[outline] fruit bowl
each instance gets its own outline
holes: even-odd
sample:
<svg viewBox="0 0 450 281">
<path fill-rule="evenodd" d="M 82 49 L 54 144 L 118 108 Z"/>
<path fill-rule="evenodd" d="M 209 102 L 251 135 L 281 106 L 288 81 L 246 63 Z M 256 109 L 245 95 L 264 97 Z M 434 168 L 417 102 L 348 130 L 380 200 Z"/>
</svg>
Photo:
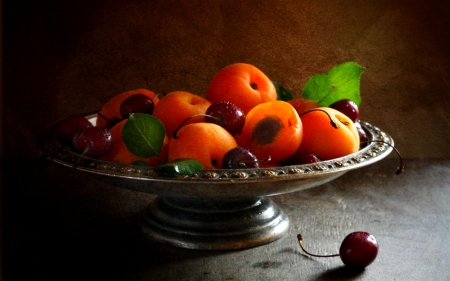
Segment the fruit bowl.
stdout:
<svg viewBox="0 0 450 281">
<path fill-rule="evenodd" d="M 388 156 L 393 149 L 394 141 L 389 135 L 371 124 L 361 121 L 362 127 L 366 132 L 370 141 L 366 146 L 355 153 L 344 157 L 312 164 L 288 166 L 273 168 L 204 170 L 188 176 L 168 177 L 159 175 L 150 167 L 120 164 L 81 156 L 60 143 L 55 136 L 59 122 L 49 126 L 37 137 L 41 153 L 53 162 L 85 172 L 110 184 L 135 191 L 158 195 L 156 199 L 152 201 L 140 220 L 139 224 L 145 237 L 163 243 L 183 248 L 209 250 L 228 250 L 254 247 L 272 242 L 280 238 L 288 231 L 289 219 L 282 209 L 271 200 L 270 196 L 294 192 L 322 185 L 348 172 L 377 162 Z M 85 115 L 94 124 L 97 117 L 96 113 Z"/>
</svg>

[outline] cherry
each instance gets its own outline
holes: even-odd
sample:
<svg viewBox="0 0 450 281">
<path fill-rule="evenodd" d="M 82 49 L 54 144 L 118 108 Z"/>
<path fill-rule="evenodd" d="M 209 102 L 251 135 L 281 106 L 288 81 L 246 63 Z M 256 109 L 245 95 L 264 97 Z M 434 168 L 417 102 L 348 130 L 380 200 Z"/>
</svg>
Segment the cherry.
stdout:
<svg viewBox="0 0 450 281">
<path fill-rule="evenodd" d="M 349 99 L 343 99 L 338 101 L 337 101 L 330 105 L 329 107 L 337 110 L 341 112 L 351 119 L 354 123 L 358 120 L 359 116 L 359 109 L 355 102 Z"/>
<path fill-rule="evenodd" d="M 245 121 L 245 115 L 241 109 L 234 104 L 230 102 L 226 101 L 219 101 L 221 102 L 212 103 L 207 109 L 205 113 L 197 114 L 191 116 L 184 120 L 173 133 L 173 138 L 178 138 L 177 134 L 179 129 L 187 122 L 192 119 L 202 117 L 204 118 L 205 122 L 209 123 L 213 123 L 220 126 L 230 133 L 233 136 L 240 134 L 244 125 Z"/>
<path fill-rule="evenodd" d="M 226 101 L 221 101 L 213 103 L 207 108 L 206 112 L 205 121 L 219 125 L 226 129 L 230 134 L 234 136 L 240 134 L 244 125 L 245 121 L 245 115 L 241 109 L 233 103 Z"/>
<path fill-rule="evenodd" d="M 259 162 L 256 156 L 252 154 L 249 150 L 242 147 L 237 147 L 230 150 L 226 153 L 222 159 L 222 167 L 225 169 L 232 169 L 237 168 L 235 169 L 246 168 L 259 168 Z"/>
<path fill-rule="evenodd" d="M 122 102 L 120 106 L 120 113 L 123 119 L 127 119 L 128 118 L 130 113 L 143 113 L 152 114 L 154 109 L 154 103 L 152 99 L 145 95 L 141 94 L 136 94 L 129 97 Z"/>
<path fill-rule="evenodd" d="M 71 115 L 67 117 L 59 124 L 59 125 L 57 133 L 57 136 L 59 140 L 66 144 L 71 144 L 72 140 L 76 134 L 80 131 L 94 126 L 83 116 L 81 115 Z"/>
<path fill-rule="evenodd" d="M 339 251 L 339 254 L 329 255 L 320 255 L 312 254 L 305 250 L 302 243 L 303 239 L 302 235 L 298 233 L 297 238 L 300 246 L 303 251 L 307 254 L 311 256 L 318 257 L 335 257 L 340 256 L 343 263 L 347 266 L 355 268 L 364 268 L 371 264 L 375 259 L 378 253 L 379 246 L 377 241 L 374 236 L 367 232 L 357 231 L 350 234 L 346 236 L 341 244 Z"/>
<path fill-rule="evenodd" d="M 73 145 L 76 150 L 86 156 L 99 159 L 104 156 L 112 150 L 113 146 L 113 140 L 111 132 L 108 129 L 100 127 L 90 127 L 76 134 L 73 139 Z"/>
<path fill-rule="evenodd" d="M 368 138 L 367 134 L 362 127 L 359 121 L 357 121 L 354 123 L 359 135 L 361 146 L 361 148 L 366 146 L 367 144 Z"/>
<path fill-rule="evenodd" d="M 297 165 L 315 163 L 323 161 L 315 154 L 309 151 L 304 150 L 300 150 L 296 152 L 288 159 L 288 163 L 291 165 Z"/>
</svg>

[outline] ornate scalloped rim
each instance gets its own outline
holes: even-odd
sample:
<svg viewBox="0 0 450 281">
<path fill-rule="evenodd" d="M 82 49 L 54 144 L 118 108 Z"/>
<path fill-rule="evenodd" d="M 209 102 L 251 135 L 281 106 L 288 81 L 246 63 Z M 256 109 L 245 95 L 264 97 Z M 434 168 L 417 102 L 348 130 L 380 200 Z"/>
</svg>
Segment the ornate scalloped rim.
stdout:
<svg viewBox="0 0 450 281">
<path fill-rule="evenodd" d="M 369 132 L 372 140 L 383 141 L 387 143 L 374 142 L 370 143 L 365 147 L 356 153 L 341 158 L 305 165 L 286 166 L 275 168 L 252 169 L 206 170 L 187 176 L 179 176 L 175 178 L 159 176 L 151 167 L 119 164 L 85 157 L 80 158 L 80 154 L 76 153 L 59 143 L 54 136 L 55 125 L 48 127 L 48 131 L 44 131 L 38 141 L 42 154 L 47 156 L 47 158 L 62 165 L 105 175 L 141 178 L 189 180 L 193 179 L 198 180 L 247 180 L 245 179 L 275 178 L 313 174 L 331 173 L 341 170 L 348 170 L 355 166 L 360 166 L 359 164 L 372 160 L 383 154 L 388 150 L 392 150 L 393 140 L 385 133 L 377 127 L 365 122 L 361 121 L 361 125 Z"/>
</svg>

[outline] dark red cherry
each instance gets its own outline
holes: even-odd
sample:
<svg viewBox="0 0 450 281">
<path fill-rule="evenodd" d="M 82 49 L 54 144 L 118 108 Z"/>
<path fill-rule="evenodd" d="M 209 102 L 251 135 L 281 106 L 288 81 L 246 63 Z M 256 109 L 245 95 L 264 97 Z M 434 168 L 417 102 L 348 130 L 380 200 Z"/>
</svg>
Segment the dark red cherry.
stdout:
<svg viewBox="0 0 450 281">
<path fill-rule="evenodd" d="M 325 255 L 320 255 L 309 253 L 303 246 L 303 238 L 301 234 L 297 234 L 297 239 L 299 243 L 301 249 L 307 254 L 316 257 L 335 257 L 339 256 L 344 264 L 349 267 L 356 268 L 365 268 L 373 262 L 377 256 L 379 247 L 378 243 L 374 236 L 366 232 L 359 231 L 348 234 L 344 239 L 340 247 L 339 254 Z"/>
<path fill-rule="evenodd" d="M 94 126 L 83 116 L 81 115 L 72 115 L 67 117 L 59 124 L 57 135 L 58 139 L 66 144 L 71 144 L 72 140 L 76 134 L 80 131 Z"/>
<path fill-rule="evenodd" d="M 366 132 L 362 127 L 359 121 L 357 121 L 356 123 L 355 121 L 355 126 L 358 132 L 360 140 L 361 145 L 359 146 L 362 148 L 366 146 L 367 145 L 368 137 Z"/>
<path fill-rule="evenodd" d="M 316 163 L 322 161 L 317 155 L 309 151 L 303 150 L 299 150 L 293 154 L 288 160 L 288 164 L 291 165 L 298 165 Z"/>
<path fill-rule="evenodd" d="M 76 150 L 86 156 L 99 159 L 104 156 L 112 150 L 113 146 L 113 140 L 111 132 L 107 129 L 102 127 L 90 127 L 76 134 L 73 140 L 73 145 Z"/>
<path fill-rule="evenodd" d="M 340 257 L 344 264 L 348 266 L 353 267 L 365 268 L 373 262 L 377 256 L 379 247 L 378 243 L 374 236 L 366 232 L 357 231 L 359 232 L 354 232 L 345 237 L 340 247 L 339 253 Z"/>
<path fill-rule="evenodd" d="M 120 107 L 120 113 L 123 119 L 127 119 L 128 118 L 130 113 L 143 113 L 152 114 L 154 109 L 154 103 L 152 99 L 145 95 L 141 94 L 136 94 L 129 97 L 123 101 Z"/>
<path fill-rule="evenodd" d="M 245 121 L 245 115 L 241 109 L 233 103 L 226 101 L 222 101 L 213 103 L 207 108 L 206 112 L 205 121 L 219 125 L 226 129 L 231 135 L 235 136 L 240 134 L 244 125 Z"/>
<path fill-rule="evenodd" d="M 259 162 L 255 155 L 252 154 L 249 150 L 242 147 L 237 147 L 228 151 L 224 156 L 222 160 L 222 167 L 225 169 L 232 169 L 253 168 L 259 168 Z"/>
<path fill-rule="evenodd" d="M 338 101 L 337 101 L 329 106 L 329 107 L 337 110 L 344 114 L 348 117 L 354 122 L 358 121 L 359 115 L 359 109 L 355 102 L 349 99 L 343 99 Z"/>
</svg>

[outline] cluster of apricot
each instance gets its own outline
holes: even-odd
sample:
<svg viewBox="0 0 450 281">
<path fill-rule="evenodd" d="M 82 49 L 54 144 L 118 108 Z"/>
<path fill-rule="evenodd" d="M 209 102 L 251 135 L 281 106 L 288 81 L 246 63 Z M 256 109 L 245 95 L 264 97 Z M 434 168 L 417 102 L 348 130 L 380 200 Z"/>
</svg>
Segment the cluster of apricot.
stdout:
<svg viewBox="0 0 450 281">
<path fill-rule="evenodd" d="M 159 98 L 154 92 L 144 89 L 139 89 L 119 94 L 108 101 L 98 113 L 96 126 L 110 131 L 114 144 L 100 159 L 126 164 L 131 164 L 137 161 L 143 161 L 152 166 L 156 166 L 179 159 L 198 159 L 206 169 L 261 167 L 271 167 L 309 163 L 341 157 L 358 151 L 364 132 L 358 128 L 358 118 L 359 114 L 357 106 L 349 100 L 345 100 L 328 107 L 322 107 L 316 102 L 302 98 L 298 98 L 287 101 L 278 100 L 275 85 L 261 70 L 251 64 L 236 63 L 219 70 L 210 82 L 205 97 L 182 91 L 171 92 Z M 158 156 L 145 158 L 134 155 L 128 150 L 122 138 L 122 129 L 130 113 L 148 113 L 161 121 L 164 126 L 166 134 L 162 148 Z"/>
</svg>

